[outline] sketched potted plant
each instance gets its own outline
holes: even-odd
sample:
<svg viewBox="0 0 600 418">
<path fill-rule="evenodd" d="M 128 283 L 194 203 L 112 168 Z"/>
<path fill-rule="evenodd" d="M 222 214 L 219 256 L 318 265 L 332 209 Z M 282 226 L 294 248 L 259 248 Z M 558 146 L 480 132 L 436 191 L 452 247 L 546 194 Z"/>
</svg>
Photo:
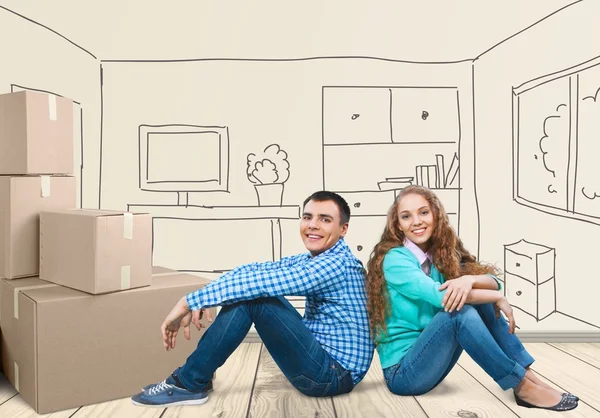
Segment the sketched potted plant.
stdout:
<svg viewBox="0 0 600 418">
<path fill-rule="evenodd" d="M 266 147 L 262 153 L 258 155 L 251 153 L 247 155 L 247 176 L 250 182 L 253 183 L 257 194 L 259 206 L 281 206 L 283 201 L 284 184 L 288 179 L 290 174 L 289 169 L 289 163 L 287 160 L 287 153 L 279 148 L 278 144 L 273 144 Z"/>
</svg>

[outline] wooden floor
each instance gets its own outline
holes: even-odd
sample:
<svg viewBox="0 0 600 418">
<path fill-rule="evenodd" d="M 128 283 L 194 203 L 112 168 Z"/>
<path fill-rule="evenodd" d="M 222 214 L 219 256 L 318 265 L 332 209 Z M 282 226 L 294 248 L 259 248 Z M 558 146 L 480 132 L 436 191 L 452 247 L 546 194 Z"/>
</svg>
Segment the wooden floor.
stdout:
<svg viewBox="0 0 600 418">
<path fill-rule="evenodd" d="M 412 417 L 416 418 L 427 417 L 497 418 L 512 417 L 600 417 L 600 344 L 583 343 L 571 344 L 552 344 L 530 343 L 524 345 L 537 360 L 532 367 L 538 375 L 554 387 L 571 391 L 580 397 L 579 407 L 573 411 L 560 413 L 519 407 L 515 405 L 511 390 L 503 391 L 479 368 L 467 354 L 463 354 L 458 364 L 441 385 L 428 394 L 416 397 L 402 397 L 393 395 L 386 389 L 377 356 L 367 376 L 350 394 L 331 398 L 309 398 L 295 391 L 276 366 L 266 349 L 259 343 L 243 343 L 217 373 L 214 391 L 205 405 L 189 407 L 151 408 L 133 406 L 129 398 L 45 415 L 58 418 L 67 417 L 83 418 L 108 417 L 191 417 L 195 418 L 264 417 L 282 418 L 287 417 L 327 418 L 332 417 Z M 22 399 L 4 377 L 0 374 L 0 417 L 23 418 L 39 416 Z"/>
</svg>

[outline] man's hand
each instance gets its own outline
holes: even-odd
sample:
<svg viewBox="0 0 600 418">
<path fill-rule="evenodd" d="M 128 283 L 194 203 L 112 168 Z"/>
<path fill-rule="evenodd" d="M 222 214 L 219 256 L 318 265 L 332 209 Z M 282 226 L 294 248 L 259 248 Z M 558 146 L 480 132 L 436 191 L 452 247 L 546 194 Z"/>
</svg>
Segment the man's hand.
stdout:
<svg viewBox="0 0 600 418">
<path fill-rule="evenodd" d="M 189 307 L 186 298 L 182 297 L 171 311 L 161 326 L 161 331 L 163 339 L 163 344 L 167 351 L 175 348 L 176 338 L 180 327 L 184 326 L 184 336 L 187 340 L 191 339 L 189 326 L 192 321 L 198 330 L 204 327 L 200 322 L 204 312 L 206 312 L 208 320 L 212 322 L 212 317 L 209 311 L 204 309 L 198 310 L 192 312 Z"/>
<path fill-rule="evenodd" d="M 454 309 L 459 310 L 463 307 L 469 294 L 473 288 L 474 280 L 472 276 L 464 276 L 444 282 L 439 288 L 440 291 L 447 289 L 447 291 L 442 301 L 442 305 L 445 309 L 446 312 L 452 312 Z"/>
<path fill-rule="evenodd" d="M 504 296 L 494 304 L 494 309 L 495 307 L 497 314 L 497 318 L 501 314 L 497 311 L 499 310 L 503 312 L 507 318 L 509 322 L 509 333 L 513 335 L 516 325 L 512 308 L 506 298 Z"/>
</svg>

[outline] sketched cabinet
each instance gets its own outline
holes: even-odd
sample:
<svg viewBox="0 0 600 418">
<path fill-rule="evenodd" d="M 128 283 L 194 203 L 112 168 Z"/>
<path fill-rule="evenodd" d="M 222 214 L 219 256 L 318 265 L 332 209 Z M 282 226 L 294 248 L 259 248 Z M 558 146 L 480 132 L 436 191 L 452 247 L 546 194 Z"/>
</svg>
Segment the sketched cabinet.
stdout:
<svg viewBox="0 0 600 418">
<path fill-rule="evenodd" d="M 555 249 L 546 246 L 522 240 L 504 246 L 505 251 L 505 264 L 504 268 L 505 274 L 504 293 L 510 304 L 528 314 L 539 321 L 556 311 Z"/>
</svg>

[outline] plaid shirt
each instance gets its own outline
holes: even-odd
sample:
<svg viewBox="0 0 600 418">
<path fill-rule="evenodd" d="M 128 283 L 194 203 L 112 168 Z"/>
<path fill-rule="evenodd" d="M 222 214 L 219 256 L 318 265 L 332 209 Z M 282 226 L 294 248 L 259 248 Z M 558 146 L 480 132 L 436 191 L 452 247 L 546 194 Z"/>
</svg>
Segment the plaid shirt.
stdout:
<svg viewBox="0 0 600 418">
<path fill-rule="evenodd" d="M 363 267 L 342 238 L 330 249 L 314 257 L 307 253 L 286 257 L 276 262 L 252 263 L 240 266 L 226 273 L 205 287 L 186 296 L 187 302 L 192 310 L 234 303 L 264 297 L 291 296 L 306 296 L 306 307 L 303 322 L 327 352 L 347 370 L 351 372 L 355 385 L 363 379 L 370 366 L 375 348 L 371 338 L 366 303 L 365 279 Z"/>
</svg>

